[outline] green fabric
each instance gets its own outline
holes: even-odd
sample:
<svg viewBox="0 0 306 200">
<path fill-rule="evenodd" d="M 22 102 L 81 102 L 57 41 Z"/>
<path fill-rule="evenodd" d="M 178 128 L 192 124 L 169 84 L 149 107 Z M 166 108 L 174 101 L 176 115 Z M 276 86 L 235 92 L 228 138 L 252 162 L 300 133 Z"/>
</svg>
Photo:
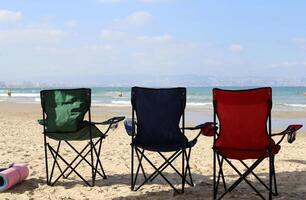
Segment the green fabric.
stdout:
<svg viewBox="0 0 306 200">
<path fill-rule="evenodd" d="M 89 128 L 89 123 L 88 121 L 84 121 L 80 123 L 83 128 L 80 129 L 80 130 L 73 132 L 67 132 L 65 133 L 61 132 L 57 133 L 51 132 L 47 132 L 46 135 L 48 137 L 57 140 L 82 140 L 86 140 L 90 139 Z M 119 122 L 120 121 L 124 120 L 125 117 L 120 117 L 122 116 L 118 117 L 114 117 L 110 119 L 103 122 L 99 123 L 92 122 L 92 138 L 96 138 L 99 137 L 103 134 L 94 124 L 106 125 L 110 125 L 110 124 Z M 40 125 L 45 125 L 43 119 L 39 119 L 37 120 Z"/>
<path fill-rule="evenodd" d="M 72 132 L 62 133 L 63 132 L 58 133 L 54 132 L 50 132 L 46 133 L 46 136 L 50 138 L 55 140 L 59 140 L 74 141 L 87 140 L 90 138 L 90 134 L 89 129 L 90 128 L 89 124 L 88 124 L 76 132 Z M 102 132 L 96 127 L 97 126 L 91 125 L 92 129 L 92 138 L 95 138 L 100 137 L 103 135 Z"/>
<path fill-rule="evenodd" d="M 81 129 L 84 116 L 88 110 L 90 106 L 91 96 L 90 89 L 64 89 L 60 90 L 45 90 L 41 91 L 41 100 L 42 106 L 47 116 L 46 119 L 46 132 L 50 133 L 63 132 L 73 132 L 77 131 Z"/>
</svg>

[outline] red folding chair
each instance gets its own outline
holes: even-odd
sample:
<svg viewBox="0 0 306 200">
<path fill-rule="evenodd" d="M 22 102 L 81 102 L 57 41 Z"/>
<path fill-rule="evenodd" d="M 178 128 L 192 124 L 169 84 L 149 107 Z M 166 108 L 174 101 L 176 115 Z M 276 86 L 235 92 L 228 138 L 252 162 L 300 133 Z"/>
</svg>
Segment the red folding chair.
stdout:
<svg viewBox="0 0 306 200">
<path fill-rule="evenodd" d="M 291 125 L 283 132 L 275 134 L 271 134 L 271 119 L 272 97 L 272 87 L 244 90 L 231 90 L 213 89 L 214 122 L 215 126 L 214 130 L 217 130 L 216 124 L 218 118 L 219 128 L 219 132 L 215 131 L 213 148 L 214 154 L 214 169 L 213 173 L 214 183 L 214 199 L 220 199 L 230 192 L 244 180 L 262 199 L 266 199 L 254 186 L 246 177 L 251 174 L 269 191 L 269 199 L 272 199 L 272 195 L 277 196 L 277 188 L 274 161 L 275 156 L 281 148 L 280 144 L 286 135 L 288 136 L 288 142 L 291 143 L 295 140 L 296 131 L 302 127 L 302 125 Z M 267 184 L 255 174 L 254 170 L 265 158 L 269 158 L 269 183 Z M 240 177 L 228 188 L 225 182 L 224 173 L 222 169 L 224 163 L 227 163 Z M 241 173 L 234 165 L 231 160 L 238 160 L 247 170 Z M 218 195 L 218 190 L 221 179 L 224 187 L 224 192 Z M 280 135 L 282 136 L 279 142 L 275 143 L 271 136 Z M 252 159 L 256 161 L 250 166 L 245 163 L 246 159 Z M 219 167 L 217 171 L 217 163 Z"/>
</svg>

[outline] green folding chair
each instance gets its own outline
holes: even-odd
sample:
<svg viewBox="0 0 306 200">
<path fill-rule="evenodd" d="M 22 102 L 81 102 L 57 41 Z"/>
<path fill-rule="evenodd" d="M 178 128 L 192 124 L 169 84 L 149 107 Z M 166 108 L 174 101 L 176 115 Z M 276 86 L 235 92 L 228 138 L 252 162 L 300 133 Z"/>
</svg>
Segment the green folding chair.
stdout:
<svg viewBox="0 0 306 200">
<path fill-rule="evenodd" d="M 102 141 L 106 136 L 111 127 L 124 119 L 124 117 L 114 117 L 103 122 L 92 122 L 90 109 L 91 103 L 91 89 L 85 88 L 81 88 L 79 89 L 66 89 L 44 90 L 40 92 L 43 117 L 44 118 L 37 121 L 43 126 L 44 142 L 45 156 L 46 176 L 47 184 L 53 186 L 61 177 L 66 178 L 73 172 L 85 182 L 89 186 L 95 186 L 96 175 L 99 174 L 103 179 L 107 178 L 104 171 L 100 157 Z M 59 154 L 60 147 L 62 142 L 67 144 L 76 154 L 76 157 L 69 163 L 63 156 Z M 76 169 L 83 161 L 87 163 L 91 169 L 92 182 L 87 181 Z M 81 151 L 80 151 L 72 145 L 71 141 L 85 141 L 89 141 Z M 59 169 L 60 173 L 54 181 L 52 182 L 55 166 Z M 54 149 L 47 140 L 47 138 L 52 139 L 57 141 L 57 145 Z M 96 125 L 106 125 L 106 131 L 102 132 Z M 48 149 L 52 158 L 51 166 L 48 163 Z M 60 159 L 65 165 L 64 169 L 60 164 Z M 84 120 L 86 113 L 88 116 L 88 121 Z M 51 167 L 50 173 L 48 168 Z"/>
</svg>

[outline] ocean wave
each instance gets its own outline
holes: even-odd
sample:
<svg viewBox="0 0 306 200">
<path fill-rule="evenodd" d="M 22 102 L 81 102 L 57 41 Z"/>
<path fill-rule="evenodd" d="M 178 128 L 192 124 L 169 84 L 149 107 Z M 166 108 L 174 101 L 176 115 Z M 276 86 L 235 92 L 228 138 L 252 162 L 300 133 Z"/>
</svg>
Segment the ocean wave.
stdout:
<svg viewBox="0 0 306 200">
<path fill-rule="evenodd" d="M 212 106 L 213 104 L 209 102 L 202 103 L 196 102 L 187 102 L 187 105 L 190 106 Z"/>
<path fill-rule="evenodd" d="M 104 103 L 93 103 L 92 106 L 101 107 L 128 107 L 131 105 L 129 104 L 118 104 Z"/>
<path fill-rule="evenodd" d="M 284 103 L 280 104 L 276 104 L 276 106 L 290 107 L 299 108 L 306 108 L 306 104 L 295 104 Z"/>
<path fill-rule="evenodd" d="M 126 101 L 118 100 L 119 101 L 113 100 L 115 101 L 111 101 L 111 104 L 115 104 L 124 105 L 130 105 L 131 104 L 130 101 Z"/>
<path fill-rule="evenodd" d="M 38 97 L 41 95 L 38 93 L 11 93 L 11 97 Z M 6 93 L 0 93 L 0 97 L 8 97 L 8 94 Z"/>
</svg>

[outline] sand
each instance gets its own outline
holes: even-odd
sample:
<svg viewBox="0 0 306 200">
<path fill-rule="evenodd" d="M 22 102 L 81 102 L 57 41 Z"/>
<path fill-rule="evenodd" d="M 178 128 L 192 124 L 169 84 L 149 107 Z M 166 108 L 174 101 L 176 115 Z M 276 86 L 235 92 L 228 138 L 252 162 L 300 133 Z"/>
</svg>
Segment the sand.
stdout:
<svg viewBox="0 0 306 200">
<path fill-rule="evenodd" d="M 6 199 L 11 200 L 16 199 L 20 200 L 25 199 L 52 199 L 56 200 L 85 199 L 212 199 L 212 138 L 201 136 L 193 150 L 190 162 L 193 178 L 195 183 L 194 187 L 186 186 L 185 194 L 181 195 L 174 195 L 173 191 L 160 177 L 151 183 L 145 185 L 138 192 L 130 191 L 130 137 L 126 134 L 122 122 L 116 130 L 110 132 L 108 137 L 104 140 L 103 147 L 103 152 L 101 157 L 108 179 L 104 180 L 98 176 L 95 187 L 87 187 L 77 176 L 71 176 L 68 180 L 62 179 L 53 187 L 47 185 L 45 179 L 45 171 L 42 127 L 35 121 L 41 117 L 41 109 L 39 104 L 28 104 L 0 102 L 0 147 L 1 151 L 0 160 L 0 166 L 4 167 L 13 162 L 18 163 L 28 163 L 30 171 L 30 175 L 27 180 L 5 192 L 0 194 L 0 199 Z M 276 199 L 305 199 L 306 195 L 306 135 L 304 129 L 299 134 L 297 140 L 292 144 L 288 144 L 285 140 L 282 144 L 282 148 L 280 152 L 276 157 L 276 167 L 279 195 Z M 125 107 L 92 107 L 93 121 L 101 121 L 113 115 L 130 115 L 130 109 Z M 259 199 L 249 187 L 245 184 L 241 184 L 238 188 L 226 196 L 224 199 Z M 267 182 L 268 163 L 269 162 L 266 161 L 255 171 Z M 232 182 L 237 177 L 235 173 L 229 166 L 225 166 L 226 181 Z M 180 181 L 174 172 L 169 169 L 166 173 L 176 184 L 176 186 L 180 186 Z M 292 115 L 304 117 L 306 113 L 276 113 L 276 115 L 290 117 Z M 85 164 L 78 168 L 83 174 L 90 174 L 90 170 Z M 62 154 L 71 159 L 75 154 L 71 150 L 66 152 L 63 149 Z M 156 155 L 149 155 L 157 164 L 162 160 Z M 73 143 L 80 148 L 85 144 L 83 142 Z M 197 132 L 189 132 L 188 137 L 192 138 Z M 145 165 L 147 170 L 150 171 L 149 165 Z M 254 178 L 250 178 L 256 186 Z M 265 194 L 265 189 L 259 189 Z"/>
</svg>

